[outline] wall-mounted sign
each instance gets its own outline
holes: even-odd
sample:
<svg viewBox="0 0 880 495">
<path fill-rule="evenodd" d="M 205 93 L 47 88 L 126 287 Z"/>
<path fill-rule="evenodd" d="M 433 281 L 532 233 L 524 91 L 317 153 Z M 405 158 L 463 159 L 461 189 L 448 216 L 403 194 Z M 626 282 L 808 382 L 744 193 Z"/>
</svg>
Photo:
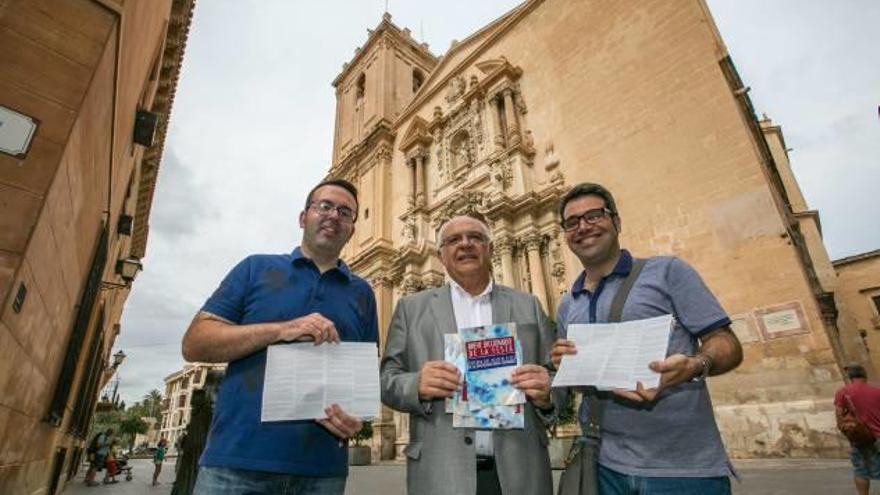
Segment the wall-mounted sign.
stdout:
<svg viewBox="0 0 880 495">
<path fill-rule="evenodd" d="M 809 333 L 810 331 L 809 325 L 805 317 L 803 308 L 800 302 L 795 301 L 789 303 L 776 305 L 755 310 L 754 314 L 764 339 L 771 339 Z"/>
<path fill-rule="evenodd" d="M 6 107 L 0 105 L 0 152 L 8 154 L 18 158 L 24 158 L 27 153 L 34 135 L 38 126 L 38 121 L 28 116 Z"/>
</svg>

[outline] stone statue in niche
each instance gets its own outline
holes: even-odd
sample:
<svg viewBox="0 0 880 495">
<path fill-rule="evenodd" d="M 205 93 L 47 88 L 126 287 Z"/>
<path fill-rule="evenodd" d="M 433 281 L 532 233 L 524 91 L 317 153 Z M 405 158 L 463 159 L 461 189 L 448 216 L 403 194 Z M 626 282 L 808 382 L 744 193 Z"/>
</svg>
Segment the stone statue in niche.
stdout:
<svg viewBox="0 0 880 495">
<path fill-rule="evenodd" d="M 481 102 L 474 98 L 470 103 L 471 124 L 475 140 L 480 145 L 480 149 L 482 149 L 482 144 L 484 140 L 483 135 L 483 127 L 481 107 Z"/>
<path fill-rule="evenodd" d="M 532 134 L 531 130 L 526 130 L 524 135 L 523 142 L 524 147 L 526 151 L 532 154 L 535 152 L 534 143 L 534 138 Z"/>
<path fill-rule="evenodd" d="M 459 75 L 454 77 L 450 80 L 447 92 L 446 99 L 447 103 L 450 104 L 454 103 L 457 100 L 463 95 L 466 89 L 466 82 L 463 76 Z"/>
<path fill-rule="evenodd" d="M 473 158 L 471 148 L 470 137 L 466 131 L 460 131 L 453 139 L 451 143 L 451 149 L 454 160 L 453 169 L 458 170 L 464 167 L 470 168 L 473 164 Z"/>
<path fill-rule="evenodd" d="M 414 206 L 414 201 L 411 201 L 411 207 L 409 212 L 404 220 L 404 225 L 402 231 L 402 235 L 404 243 L 414 243 L 416 240 L 417 232 L 415 215 L 412 213 L 412 209 Z"/>
</svg>

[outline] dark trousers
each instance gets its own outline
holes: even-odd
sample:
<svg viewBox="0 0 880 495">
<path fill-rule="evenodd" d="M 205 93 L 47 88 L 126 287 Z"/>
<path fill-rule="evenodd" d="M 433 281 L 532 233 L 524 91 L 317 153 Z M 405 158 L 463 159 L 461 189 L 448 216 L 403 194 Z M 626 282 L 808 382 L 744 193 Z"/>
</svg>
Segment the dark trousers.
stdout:
<svg viewBox="0 0 880 495">
<path fill-rule="evenodd" d="M 483 458 L 477 457 L 477 486 L 476 495 L 502 495 L 502 492 L 494 458 Z"/>
</svg>

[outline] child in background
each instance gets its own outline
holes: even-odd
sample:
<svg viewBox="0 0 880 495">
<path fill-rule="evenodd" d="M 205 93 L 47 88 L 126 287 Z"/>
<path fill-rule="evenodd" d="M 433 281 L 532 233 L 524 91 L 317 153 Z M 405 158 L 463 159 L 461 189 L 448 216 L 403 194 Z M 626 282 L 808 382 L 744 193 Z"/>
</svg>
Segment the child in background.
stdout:
<svg viewBox="0 0 880 495">
<path fill-rule="evenodd" d="M 118 483 L 115 477 L 117 473 L 117 460 L 119 452 L 118 445 L 118 440 L 114 438 L 111 442 L 105 462 L 107 471 L 103 481 L 105 484 Z"/>
<path fill-rule="evenodd" d="M 159 440 L 157 447 L 153 457 L 153 461 L 155 465 L 152 484 L 154 486 L 158 485 L 158 478 L 160 474 L 162 467 L 163 462 L 166 454 L 167 446 L 167 442 L 164 437 Z"/>
</svg>

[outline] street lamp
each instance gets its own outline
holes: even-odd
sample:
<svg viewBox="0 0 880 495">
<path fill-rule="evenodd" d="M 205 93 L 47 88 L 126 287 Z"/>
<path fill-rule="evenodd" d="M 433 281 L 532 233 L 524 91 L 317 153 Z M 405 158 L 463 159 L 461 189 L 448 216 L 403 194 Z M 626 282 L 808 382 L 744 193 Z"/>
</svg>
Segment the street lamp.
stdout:
<svg viewBox="0 0 880 495">
<path fill-rule="evenodd" d="M 117 260 L 115 267 L 115 273 L 122 279 L 123 283 L 119 283 L 103 281 L 101 283 L 101 289 L 109 289 L 126 288 L 130 287 L 138 273 L 144 268 L 139 258 L 130 256 L 126 258 Z"/>
<path fill-rule="evenodd" d="M 117 260 L 116 269 L 116 273 L 120 275 L 120 276 L 126 284 L 130 284 L 135 278 L 138 272 L 142 270 L 143 266 L 139 259 L 130 255 L 128 258 Z"/>
<path fill-rule="evenodd" d="M 126 354 L 121 350 L 120 349 L 117 353 L 113 354 L 112 359 L 113 357 L 112 368 L 114 369 L 118 368 L 126 358 Z"/>
</svg>

